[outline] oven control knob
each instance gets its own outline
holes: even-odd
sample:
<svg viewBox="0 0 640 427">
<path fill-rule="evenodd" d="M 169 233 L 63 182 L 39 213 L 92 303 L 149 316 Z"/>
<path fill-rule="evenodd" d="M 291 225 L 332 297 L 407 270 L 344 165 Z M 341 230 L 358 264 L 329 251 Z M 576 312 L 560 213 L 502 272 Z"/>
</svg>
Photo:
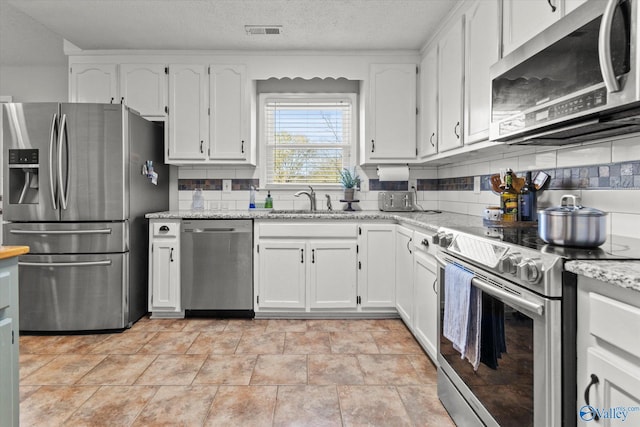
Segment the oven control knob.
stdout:
<svg viewBox="0 0 640 427">
<path fill-rule="evenodd" d="M 452 234 L 448 234 L 442 231 L 437 233 L 437 234 L 433 236 L 433 240 L 434 244 L 436 244 L 442 247 L 447 247 L 451 242 L 453 237 Z"/>
<path fill-rule="evenodd" d="M 521 263 L 517 265 L 517 277 L 524 281 L 532 283 L 536 282 L 540 279 L 541 275 L 541 268 L 539 262 L 532 259 L 526 258 Z"/>
<path fill-rule="evenodd" d="M 517 273 L 517 266 L 521 259 L 521 255 L 518 253 L 513 253 L 505 256 L 500 260 L 498 267 L 501 273 L 506 273 L 514 275 Z"/>
</svg>

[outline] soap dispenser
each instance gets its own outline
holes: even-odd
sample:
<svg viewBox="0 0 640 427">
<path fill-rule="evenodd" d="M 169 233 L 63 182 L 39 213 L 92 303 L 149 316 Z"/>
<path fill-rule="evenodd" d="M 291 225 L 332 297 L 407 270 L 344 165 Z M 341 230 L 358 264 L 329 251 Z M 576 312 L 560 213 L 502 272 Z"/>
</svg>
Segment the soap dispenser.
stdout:
<svg viewBox="0 0 640 427">
<path fill-rule="evenodd" d="M 254 186 L 250 186 L 250 194 L 249 209 L 254 209 L 256 208 L 255 203 L 255 192 L 256 190 Z"/>
<path fill-rule="evenodd" d="M 273 200 L 270 194 L 270 191 L 268 191 L 267 198 L 266 196 L 264 207 L 267 208 L 273 208 Z"/>
</svg>

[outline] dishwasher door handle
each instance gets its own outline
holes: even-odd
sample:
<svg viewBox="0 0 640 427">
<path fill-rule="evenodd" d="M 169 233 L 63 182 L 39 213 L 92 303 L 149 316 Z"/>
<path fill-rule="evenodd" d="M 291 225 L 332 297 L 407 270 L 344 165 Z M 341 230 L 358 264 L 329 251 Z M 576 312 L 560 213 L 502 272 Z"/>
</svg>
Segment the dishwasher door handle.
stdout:
<svg viewBox="0 0 640 427">
<path fill-rule="evenodd" d="M 184 232 L 191 233 L 204 233 L 202 232 L 211 233 L 232 232 L 236 231 L 235 230 L 234 228 L 195 228 L 193 229 L 184 229 Z"/>
</svg>

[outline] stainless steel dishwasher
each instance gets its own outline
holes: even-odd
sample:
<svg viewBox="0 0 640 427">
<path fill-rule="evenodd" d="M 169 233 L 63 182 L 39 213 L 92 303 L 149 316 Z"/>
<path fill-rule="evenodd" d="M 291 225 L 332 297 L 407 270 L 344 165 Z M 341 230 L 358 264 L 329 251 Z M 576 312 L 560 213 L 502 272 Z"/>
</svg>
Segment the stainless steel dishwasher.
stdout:
<svg viewBox="0 0 640 427">
<path fill-rule="evenodd" d="M 253 220 L 210 220 L 183 220 L 181 227 L 181 295 L 182 305 L 187 315 L 198 315 L 236 317 L 253 317 Z"/>
</svg>

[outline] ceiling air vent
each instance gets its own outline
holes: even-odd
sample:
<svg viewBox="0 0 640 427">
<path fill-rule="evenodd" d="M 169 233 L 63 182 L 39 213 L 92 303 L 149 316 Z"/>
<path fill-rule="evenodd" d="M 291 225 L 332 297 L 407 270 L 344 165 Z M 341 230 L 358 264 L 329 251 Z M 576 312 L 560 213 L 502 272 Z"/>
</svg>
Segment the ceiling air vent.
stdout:
<svg viewBox="0 0 640 427">
<path fill-rule="evenodd" d="M 245 25 L 245 30 L 248 35 L 278 35 L 282 34 L 282 25 Z"/>
</svg>

